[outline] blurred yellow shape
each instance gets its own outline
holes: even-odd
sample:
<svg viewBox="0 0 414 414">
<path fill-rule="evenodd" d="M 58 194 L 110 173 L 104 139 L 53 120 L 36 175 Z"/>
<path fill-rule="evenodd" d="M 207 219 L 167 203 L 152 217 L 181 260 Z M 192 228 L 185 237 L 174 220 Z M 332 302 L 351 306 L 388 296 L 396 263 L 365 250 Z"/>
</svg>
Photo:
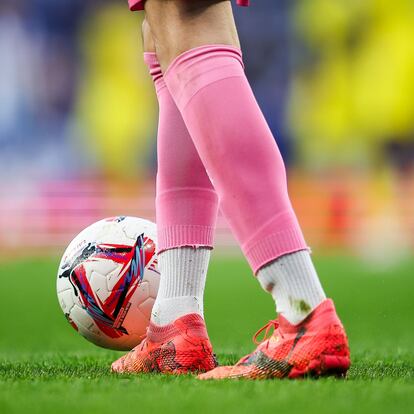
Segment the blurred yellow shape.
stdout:
<svg viewBox="0 0 414 414">
<path fill-rule="evenodd" d="M 153 86 L 142 58 L 142 49 L 140 36 L 141 17 L 128 12 L 126 5 L 113 4 L 97 10 L 85 20 L 80 39 L 83 56 L 82 76 L 77 105 L 77 114 L 80 124 L 86 135 L 86 140 L 83 144 L 97 159 L 99 168 L 105 176 L 115 178 L 126 177 L 145 172 L 154 143 L 150 140 L 154 134 L 156 118 L 156 108 Z"/>
<path fill-rule="evenodd" d="M 295 72 L 291 93 L 290 108 L 290 125 L 304 161 L 310 166 L 317 167 L 360 164 L 365 161 L 375 161 L 381 153 L 382 143 L 391 139 L 411 139 L 414 128 L 414 107 L 413 103 L 414 81 L 414 2 L 407 0 L 386 1 L 382 0 L 350 1 L 308 0 L 299 3 L 295 15 L 297 30 L 314 58 Z"/>
</svg>

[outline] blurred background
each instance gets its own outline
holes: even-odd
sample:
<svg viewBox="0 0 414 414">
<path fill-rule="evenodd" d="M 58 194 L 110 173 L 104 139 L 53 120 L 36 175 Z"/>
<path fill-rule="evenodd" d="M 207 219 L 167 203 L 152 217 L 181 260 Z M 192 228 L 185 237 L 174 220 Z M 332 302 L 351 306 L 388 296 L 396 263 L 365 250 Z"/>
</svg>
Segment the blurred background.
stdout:
<svg viewBox="0 0 414 414">
<path fill-rule="evenodd" d="M 414 6 L 413 0 L 347 0 L 253 0 L 249 9 L 234 7 L 243 47 L 248 77 L 286 161 L 291 195 L 309 243 L 316 253 L 355 255 L 376 266 L 395 264 L 411 254 L 414 244 Z M 119 214 L 154 218 L 157 106 L 152 84 L 142 60 L 140 29 L 142 14 L 129 12 L 124 0 L 2 0 L 0 7 L 0 164 L 3 179 L 0 184 L 0 256 L 5 257 L 57 254 L 84 227 L 101 218 Z M 217 253 L 240 254 L 224 219 L 220 218 L 217 231 Z"/>
</svg>

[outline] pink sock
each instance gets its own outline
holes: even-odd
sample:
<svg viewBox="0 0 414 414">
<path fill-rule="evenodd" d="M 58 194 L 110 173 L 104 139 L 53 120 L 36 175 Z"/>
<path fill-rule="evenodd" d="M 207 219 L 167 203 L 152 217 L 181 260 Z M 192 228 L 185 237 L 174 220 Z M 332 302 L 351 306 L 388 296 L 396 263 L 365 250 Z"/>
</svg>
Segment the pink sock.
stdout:
<svg viewBox="0 0 414 414">
<path fill-rule="evenodd" d="M 220 200 L 220 206 L 240 244 L 245 255 L 255 273 L 264 265 L 285 254 L 306 249 L 307 247 L 288 196 L 284 164 L 272 134 L 260 110 L 244 73 L 242 59 L 240 50 L 230 46 L 213 45 L 195 48 L 180 55 L 170 66 L 164 75 L 164 79 L 182 115 L 186 125 Z"/>
<path fill-rule="evenodd" d="M 218 207 L 218 198 L 186 128 L 181 115 L 165 84 L 157 58 L 155 53 L 144 53 L 144 59 L 148 66 L 156 88 L 159 105 L 159 119 L 157 144 L 158 162 L 156 207 L 158 242 L 158 251 L 184 246 L 213 246 L 213 239 Z"/>
</svg>

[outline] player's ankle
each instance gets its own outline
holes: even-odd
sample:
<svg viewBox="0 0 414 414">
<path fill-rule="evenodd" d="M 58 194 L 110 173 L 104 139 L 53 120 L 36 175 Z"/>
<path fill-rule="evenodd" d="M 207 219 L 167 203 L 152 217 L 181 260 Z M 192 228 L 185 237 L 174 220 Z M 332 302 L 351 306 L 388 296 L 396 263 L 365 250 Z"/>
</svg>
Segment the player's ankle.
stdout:
<svg viewBox="0 0 414 414">
<path fill-rule="evenodd" d="M 259 270 L 257 277 L 262 287 L 271 294 L 276 303 L 276 310 L 280 314 L 291 324 L 296 325 L 300 323 L 322 303 L 326 298 L 308 251 L 304 250 L 283 256 Z"/>
<path fill-rule="evenodd" d="M 195 247 L 180 247 L 167 250 L 159 254 L 159 265 L 161 273 L 160 285 L 156 301 L 153 307 L 151 319 L 152 323 L 162 326 L 169 324 L 181 317 L 188 314 L 198 314 L 203 316 L 203 297 L 208 264 L 209 262 L 211 249 L 207 247 L 193 248 Z"/>
<path fill-rule="evenodd" d="M 203 307 L 202 300 L 196 296 L 182 296 L 180 297 L 157 299 L 153 307 L 151 317 L 151 322 L 156 325 L 163 326 L 170 324 L 182 317 L 191 314 L 196 314 L 203 318 Z"/>
</svg>

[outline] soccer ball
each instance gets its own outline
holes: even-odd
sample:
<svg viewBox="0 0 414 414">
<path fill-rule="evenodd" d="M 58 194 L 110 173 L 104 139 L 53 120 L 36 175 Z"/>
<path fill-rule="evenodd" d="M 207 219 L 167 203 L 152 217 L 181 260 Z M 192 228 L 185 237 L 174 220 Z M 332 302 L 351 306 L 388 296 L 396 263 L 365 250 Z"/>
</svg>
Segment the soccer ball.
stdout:
<svg viewBox="0 0 414 414">
<path fill-rule="evenodd" d="M 141 342 L 148 326 L 152 308 L 158 291 L 159 279 L 156 251 L 156 227 L 154 223 L 140 218 L 119 216 L 98 221 L 85 229 L 69 244 L 60 263 L 57 278 L 57 292 L 59 303 L 69 323 L 86 339 L 101 347 L 118 350 L 130 350 Z"/>
</svg>

